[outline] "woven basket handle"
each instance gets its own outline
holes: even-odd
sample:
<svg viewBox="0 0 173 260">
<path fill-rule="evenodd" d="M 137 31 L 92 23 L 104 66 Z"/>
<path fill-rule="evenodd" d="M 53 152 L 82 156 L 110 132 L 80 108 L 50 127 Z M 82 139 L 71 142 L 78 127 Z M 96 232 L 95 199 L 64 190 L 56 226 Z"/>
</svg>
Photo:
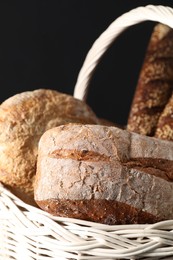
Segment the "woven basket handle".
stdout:
<svg viewBox="0 0 173 260">
<path fill-rule="evenodd" d="M 94 43 L 88 53 L 85 59 L 82 67 L 78 75 L 77 81 L 74 90 L 73 96 L 78 99 L 82 100 L 86 100 L 89 84 L 94 71 L 102 56 L 104 54 L 111 44 L 116 38 L 121 33 L 130 26 L 148 20 L 165 24 L 172 28 L 173 28 L 173 8 L 166 6 L 157 5 L 157 6 L 152 5 L 148 5 L 144 7 L 138 7 L 122 15 L 113 22 L 110 25 L 99 37 Z"/>
</svg>

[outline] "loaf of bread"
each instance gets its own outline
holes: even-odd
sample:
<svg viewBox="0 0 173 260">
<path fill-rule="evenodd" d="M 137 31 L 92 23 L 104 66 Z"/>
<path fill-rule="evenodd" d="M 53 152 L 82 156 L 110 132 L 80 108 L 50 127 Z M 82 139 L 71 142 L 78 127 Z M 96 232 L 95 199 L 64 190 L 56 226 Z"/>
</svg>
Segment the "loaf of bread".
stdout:
<svg viewBox="0 0 173 260">
<path fill-rule="evenodd" d="M 169 141 L 173 141 L 173 93 L 172 95 L 165 107 L 159 118 L 155 134 L 155 137 L 162 139 L 169 140 Z"/>
<path fill-rule="evenodd" d="M 162 220 L 173 219 L 173 143 L 155 138 L 137 134 L 116 127 L 112 127 L 97 125 L 68 124 L 53 128 L 45 132 L 42 136 L 39 142 L 37 166 L 36 178 L 34 190 L 35 201 L 42 209 L 56 216 L 77 218 L 106 224 L 151 223 Z"/>
<path fill-rule="evenodd" d="M 154 28 L 146 53 L 137 84 L 128 119 L 127 126 L 127 130 L 146 135 L 152 136 L 154 135 L 159 117 L 163 110 L 170 97 L 172 92 L 173 80 L 173 29 L 165 25 L 161 24 L 157 24 Z"/>
<path fill-rule="evenodd" d="M 9 187 L 11 191 L 27 203 L 33 204 L 34 202 L 33 186 L 36 170 L 37 148 L 40 137 L 45 131 L 53 127 L 71 122 L 95 124 L 99 121 L 93 111 L 83 102 L 72 97 L 72 96 L 61 93 L 54 90 L 39 89 L 39 90 L 24 92 L 9 98 L 0 105 L 0 150 L 1 148 L 0 157 L 0 181 Z"/>
</svg>

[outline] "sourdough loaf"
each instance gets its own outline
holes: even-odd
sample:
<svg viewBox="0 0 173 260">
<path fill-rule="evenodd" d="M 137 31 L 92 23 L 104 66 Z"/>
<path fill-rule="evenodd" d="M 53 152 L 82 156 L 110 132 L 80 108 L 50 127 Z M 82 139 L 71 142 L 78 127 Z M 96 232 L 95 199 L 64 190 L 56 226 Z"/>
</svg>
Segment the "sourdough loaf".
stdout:
<svg viewBox="0 0 173 260">
<path fill-rule="evenodd" d="M 37 204 L 44 210 L 54 215 L 64 217 L 70 217 L 109 224 L 146 223 L 151 223 L 162 220 L 173 219 L 173 143 L 166 141 L 133 133 L 116 127 L 112 127 L 97 125 L 68 124 L 53 128 L 45 132 L 42 136 L 39 142 L 36 179 L 34 190 L 34 194 Z"/>
<path fill-rule="evenodd" d="M 12 191 L 16 195 L 26 202 L 34 204 L 33 185 L 36 170 L 37 148 L 40 137 L 47 129 L 70 122 L 89 123 L 97 123 L 98 120 L 93 111 L 83 102 L 72 97 L 72 96 L 61 93 L 54 90 L 42 89 L 37 89 L 39 90 L 24 92 L 9 98 L 1 104 L 0 109 L 0 181 L 9 187 Z"/>
<path fill-rule="evenodd" d="M 173 29 L 163 24 L 157 24 L 154 28 L 146 53 L 142 68 L 140 73 L 131 107 L 128 120 L 127 126 L 127 130 L 142 134 L 152 136 L 154 135 L 159 117 L 163 110 L 170 97 L 172 92 L 173 80 Z"/>
</svg>

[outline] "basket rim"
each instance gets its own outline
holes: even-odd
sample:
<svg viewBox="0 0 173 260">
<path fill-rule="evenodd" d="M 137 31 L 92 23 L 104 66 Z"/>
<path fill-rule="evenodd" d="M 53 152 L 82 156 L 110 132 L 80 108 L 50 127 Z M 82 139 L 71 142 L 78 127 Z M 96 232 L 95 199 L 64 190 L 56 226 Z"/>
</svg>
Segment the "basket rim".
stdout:
<svg viewBox="0 0 173 260">
<path fill-rule="evenodd" d="M 153 256 L 161 257 L 165 256 L 166 257 L 173 256 L 173 220 L 168 220 L 152 224 L 139 224 L 113 225 L 101 224 L 84 220 L 69 218 L 55 217 L 40 209 L 25 203 L 13 194 L 0 183 L 0 218 L 2 225 L 2 229 L 0 235 L 0 239 L 2 246 L 2 254 L 0 250 L 0 256 L 4 254 L 18 257 L 18 252 L 15 252 L 16 248 L 16 243 L 20 244 L 16 237 L 21 237 L 25 246 L 31 248 L 33 258 L 28 259 L 35 259 L 33 253 L 41 255 L 50 254 L 49 259 L 56 259 L 53 257 L 68 257 L 63 259 L 86 259 L 107 259 L 111 256 L 113 260 L 118 258 L 124 259 L 133 259 L 137 257 L 144 257 L 153 258 Z M 11 249 L 9 250 L 7 245 L 3 241 L 4 237 L 9 237 L 7 242 L 11 244 Z M 37 245 L 39 239 L 39 245 Z"/>
</svg>

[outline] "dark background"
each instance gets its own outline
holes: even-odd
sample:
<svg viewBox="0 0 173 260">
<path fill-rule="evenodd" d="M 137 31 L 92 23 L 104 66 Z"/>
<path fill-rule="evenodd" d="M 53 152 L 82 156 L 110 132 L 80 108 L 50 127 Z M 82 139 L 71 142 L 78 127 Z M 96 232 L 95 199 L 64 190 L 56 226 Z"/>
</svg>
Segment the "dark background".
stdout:
<svg viewBox="0 0 173 260">
<path fill-rule="evenodd" d="M 92 44 L 107 27 L 120 15 L 138 6 L 144 6 L 149 4 L 160 5 L 158 4 L 167 5 L 173 7 L 172 1 L 139 1 L 131 0 L 127 1 L 121 0 L 59 0 L 11 1 L 5 0 L 0 2 L 0 85 L 1 89 L 0 102 L 13 95 L 20 92 L 42 88 L 54 89 L 72 95 L 79 71 L 82 66 L 84 59 Z M 109 49 L 100 62 L 91 81 L 88 95 L 87 102 L 95 112 L 99 116 L 120 124 L 125 124 L 135 88 L 138 76 L 145 52 L 154 23 L 149 21 L 131 27 L 121 35 Z"/>
</svg>

